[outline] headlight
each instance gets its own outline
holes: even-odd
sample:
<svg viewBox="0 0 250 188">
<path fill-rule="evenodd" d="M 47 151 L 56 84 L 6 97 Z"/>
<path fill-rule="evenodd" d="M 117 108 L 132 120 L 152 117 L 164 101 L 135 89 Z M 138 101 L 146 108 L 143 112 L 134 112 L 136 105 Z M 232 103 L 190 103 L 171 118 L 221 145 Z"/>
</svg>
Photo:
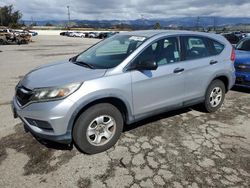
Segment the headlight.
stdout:
<svg viewBox="0 0 250 188">
<path fill-rule="evenodd" d="M 35 89 L 33 90 L 33 94 L 31 100 L 32 101 L 44 101 L 53 100 L 57 100 L 65 98 L 76 91 L 81 85 L 81 83 L 75 83 L 67 85 L 61 87 L 43 88 Z"/>
</svg>

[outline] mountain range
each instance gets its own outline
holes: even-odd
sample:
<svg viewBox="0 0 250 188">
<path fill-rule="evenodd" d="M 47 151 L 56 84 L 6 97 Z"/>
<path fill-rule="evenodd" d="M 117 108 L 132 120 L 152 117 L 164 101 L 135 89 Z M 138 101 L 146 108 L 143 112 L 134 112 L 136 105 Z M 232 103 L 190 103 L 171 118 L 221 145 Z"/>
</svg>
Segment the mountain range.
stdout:
<svg viewBox="0 0 250 188">
<path fill-rule="evenodd" d="M 138 26 L 139 27 L 143 26 L 145 27 L 149 27 L 154 25 L 158 23 L 163 27 L 204 27 L 204 28 L 216 26 L 216 27 L 221 26 L 235 25 L 246 24 L 250 24 L 250 17 L 205 17 L 203 16 L 199 17 L 187 17 L 173 18 L 151 19 L 147 19 L 125 20 L 84 20 L 74 19 L 69 22 L 77 26 L 84 26 L 98 28 L 107 28 L 112 27 L 116 25 L 127 25 L 132 27 L 133 28 Z M 55 26 L 65 26 L 68 22 L 68 20 L 44 20 L 36 21 L 24 20 L 25 25 L 29 25 L 33 23 L 36 23 L 36 25 L 41 26 L 45 25 L 49 23 Z"/>
</svg>

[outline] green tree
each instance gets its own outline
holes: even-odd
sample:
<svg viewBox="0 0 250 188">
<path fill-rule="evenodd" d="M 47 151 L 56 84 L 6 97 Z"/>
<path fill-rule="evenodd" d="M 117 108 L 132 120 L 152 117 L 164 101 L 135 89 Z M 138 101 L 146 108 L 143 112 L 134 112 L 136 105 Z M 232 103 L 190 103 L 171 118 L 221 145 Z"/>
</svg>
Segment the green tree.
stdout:
<svg viewBox="0 0 250 188">
<path fill-rule="evenodd" d="M 53 24 L 49 22 L 48 22 L 44 25 L 47 26 L 53 26 Z"/>
<path fill-rule="evenodd" d="M 0 7 L 0 25 L 5 26 L 18 26 L 19 24 L 19 22 L 22 16 L 21 12 L 18 10 L 19 11 L 14 11 L 13 5 L 8 5 L 10 6 L 6 6 Z"/>
<path fill-rule="evenodd" d="M 37 23 L 36 22 L 32 22 L 30 25 L 31 27 L 36 26 L 37 26 Z"/>
<path fill-rule="evenodd" d="M 159 30 L 157 29 L 161 29 L 161 26 L 159 22 L 158 22 L 154 25 L 154 29 Z"/>
</svg>

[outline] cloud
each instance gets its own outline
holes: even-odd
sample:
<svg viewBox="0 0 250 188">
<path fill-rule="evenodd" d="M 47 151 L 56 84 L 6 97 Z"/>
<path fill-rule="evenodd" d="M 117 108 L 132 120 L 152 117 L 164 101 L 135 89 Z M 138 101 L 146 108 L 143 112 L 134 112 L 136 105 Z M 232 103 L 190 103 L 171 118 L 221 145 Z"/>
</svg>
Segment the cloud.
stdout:
<svg viewBox="0 0 250 188">
<path fill-rule="evenodd" d="M 173 1 L 153 0 L 125 0 L 127 1 L 119 0 L 77 0 L 26 0 L 1 0 L 0 6 L 13 4 L 15 8 L 23 13 L 23 19 L 28 20 L 32 19 L 37 20 L 46 20 L 50 19 L 63 20 L 67 20 L 67 5 L 70 5 L 71 19 L 95 19 L 99 20 L 106 19 L 138 19 L 142 16 L 149 19 L 156 18 L 184 17 L 187 16 L 212 16 L 235 17 L 250 17 L 249 11 L 250 9 L 250 0 L 211 0 L 207 1 L 203 0 L 177 0 Z"/>
</svg>

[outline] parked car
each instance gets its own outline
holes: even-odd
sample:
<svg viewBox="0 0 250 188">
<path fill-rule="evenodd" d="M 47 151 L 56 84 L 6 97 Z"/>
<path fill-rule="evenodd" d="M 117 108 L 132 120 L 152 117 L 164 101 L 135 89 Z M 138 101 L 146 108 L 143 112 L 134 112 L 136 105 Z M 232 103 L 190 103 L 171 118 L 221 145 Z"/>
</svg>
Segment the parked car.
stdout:
<svg viewBox="0 0 250 188">
<path fill-rule="evenodd" d="M 236 31 L 231 33 L 233 34 L 239 38 L 242 39 L 243 37 L 243 33 L 239 31 Z"/>
<path fill-rule="evenodd" d="M 89 32 L 88 37 L 91 38 L 98 38 L 99 34 L 95 32 Z"/>
<path fill-rule="evenodd" d="M 85 34 L 81 32 L 70 32 L 68 36 L 73 37 L 83 37 L 81 38 L 85 37 Z"/>
<path fill-rule="evenodd" d="M 2 45 L 7 44 L 7 40 L 6 35 L 2 32 L 0 32 L 0 45 Z"/>
<path fill-rule="evenodd" d="M 6 36 L 7 40 L 12 40 L 13 38 L 14 40 L 15 34 L 14 30 L 3 27 L 0 28 L 0 34 L 1 32 L 3 36 L 4 33 Z"/>
<path fill-rule="evenodd" d="M 98 37 L 99 39 L 103 39 L 108 38 L 116 34 L 115 32 L 101 32 Z"/>
<path fill-rule="evenodd" d="M 62 36 L 66 36 L 68 32 L 67 31 L 65 32 L 60 32 L 61 37 Z"/>
<path fill-rule="evenodd" d="M 242 33 L 242 38 L 243 38 L 247 37 L 247 33 Z"/>
<path fill-rule="evenodd" d="M 244 38 L 237 44 L 236 49 L 236 59 L 235 63 L 236 75 L 236 84 L 234 85 L 238 86 L 250 88 L 250 37 L 246 38 Z"/>
<path fill-rule="evenodd" d="M 221 34 L 232 44 L 237 44 L 239 42 L 241 38 L 232 33 L 227 33 L 225 34 Z"/>
<path fill-rule="evenodd" d="M 29 35 L 29 33 L 23 31 L 21 32 L 16 31 L 12 30 L 12 32 L 6 32 L 6 30 L 0 30 L 0 44 L 28 44 L 31 40 L 31 35 Z"/>
<path fill-rule="evenodd" d="M 68 32 L 67 36 L 69 37 L 73 37 L 73 32 Z"/>
<path fill-rule="evenodd" d="M 235 54 L 231 44 L 223 37 L 219 35 L 195 32 L 154 30 L 150 31 L 144 31 L 124 32 L 102 41 L 83 52 L 65 61 L 40 67 L 30 72 L 18 83 L 13 101 L 13 107 L 14 117 L 19 117 L 24 123 L 25 128 L 37 137 L 67 144 L 74 143 L 80 151 L 91 154 L 105 151 L 116 143 L 123 129 L 123 126 L 163 112 L 196 104 L 200 104 L 209 112 L 214 112 L 220 108 L 224 100 L 226 92 L 233 86 L 235 81 L 234 62 Z"/>
<path fill-rule="evenodd" d="M 0 32 L 10 33 L 14 33 L 14 30 L 6 28 L 2 28 L 2 30 L 0 27 Z"/>
<path fill-rule="evenodd" d="M 26 31 L 32 36 L 37 36 L 39 34 L 37 32 L 28 30 L 24 30 Z"/>
<path fill-rule="evenodd" d="M 67 31 L 65 32 L 61 32 L 60 35 L 63 36 L 71 36 L 69 35 L 73 32 Z"/>
</svg>

